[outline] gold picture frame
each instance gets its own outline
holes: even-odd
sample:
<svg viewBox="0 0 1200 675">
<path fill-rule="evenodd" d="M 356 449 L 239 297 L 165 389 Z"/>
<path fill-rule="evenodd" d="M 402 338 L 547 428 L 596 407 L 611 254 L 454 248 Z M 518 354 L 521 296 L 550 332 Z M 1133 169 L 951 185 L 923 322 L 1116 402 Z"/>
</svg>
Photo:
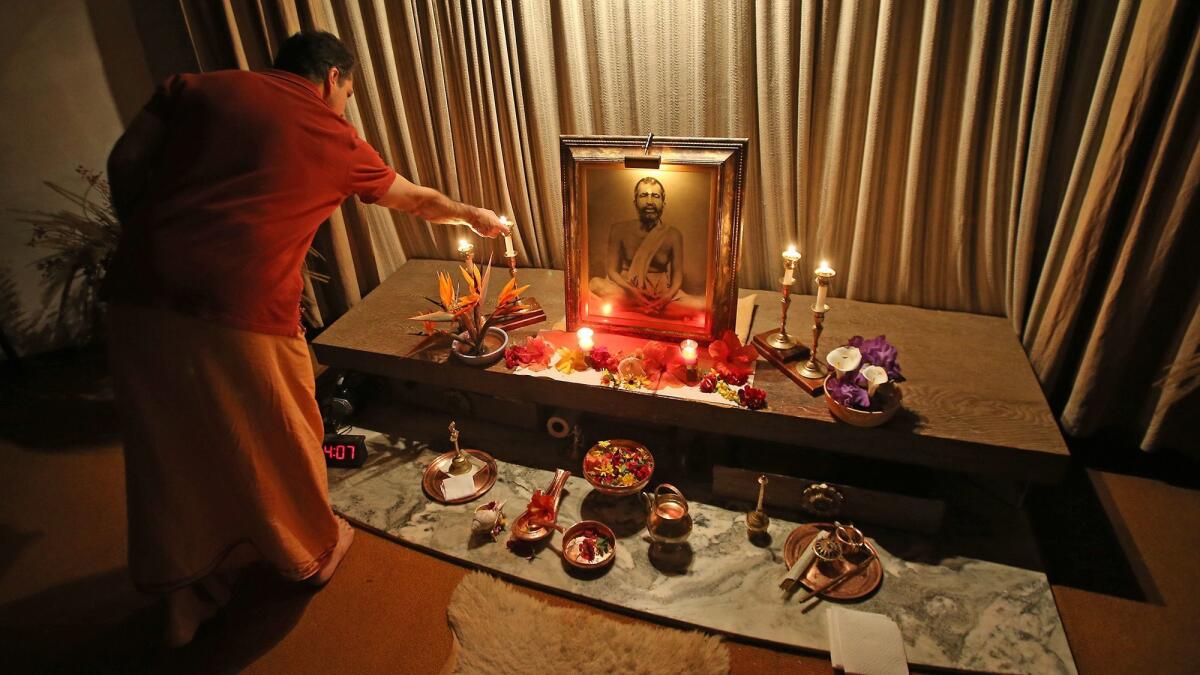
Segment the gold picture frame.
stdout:
<svg viewBox="0 0 1200 675">
<path fill-rule="evenodd" d="M 647 149 L 648 138 L 600 136 L 560 136 L 566 258 L 565 284 L 567 329 L 573 331 L 585 325 L 600 331 L 676 341 L 688 338 L 707 342 L 734 328 L 738 293 L 737 268 L 748 139 L 654 137 Z"/>
</svg>

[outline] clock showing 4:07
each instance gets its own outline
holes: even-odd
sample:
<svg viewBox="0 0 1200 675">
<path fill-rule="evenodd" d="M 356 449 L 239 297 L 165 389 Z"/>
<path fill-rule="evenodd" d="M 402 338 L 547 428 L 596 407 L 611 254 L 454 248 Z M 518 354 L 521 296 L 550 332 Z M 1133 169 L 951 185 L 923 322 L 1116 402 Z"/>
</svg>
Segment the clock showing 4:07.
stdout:
<svg viewBox="0 0 1200 675">
<path fill-rule="evenodd" d="M 367 457 L 367 452 L 364 435 L 328 434 L 324 437 L 323 450 L 327 467 L 344 468 L 357 468 L 362 466 Z"/>
</svg>

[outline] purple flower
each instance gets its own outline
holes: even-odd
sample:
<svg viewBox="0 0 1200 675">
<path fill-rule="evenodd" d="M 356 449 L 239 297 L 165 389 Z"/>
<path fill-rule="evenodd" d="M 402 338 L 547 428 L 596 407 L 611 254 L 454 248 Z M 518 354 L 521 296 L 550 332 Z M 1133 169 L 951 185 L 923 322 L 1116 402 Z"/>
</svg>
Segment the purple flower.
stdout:
<svg viewBox="0 0 1200 675">
<path fill-rule="evenodd" d="M 876 365 L 887 371 L 889 379 L 898 382 L 904 380 L 898 362 L 898 350 L 887 341 L 883 334 L 867 341 L 860 336 L 855 336 L 850 339 L 849 344 L 858 347 L 862 354 L 862 361 L 864 365 Z"/>
<path fill-rule="evenodd" d="M 866 389 L 850 382 L 843 382 L 835 378 L 830 378 L 827 384 L 827 394 L 840 403 L 857 409 L 868 410 L 870 406 L 870 400 Z"/>
</svg>

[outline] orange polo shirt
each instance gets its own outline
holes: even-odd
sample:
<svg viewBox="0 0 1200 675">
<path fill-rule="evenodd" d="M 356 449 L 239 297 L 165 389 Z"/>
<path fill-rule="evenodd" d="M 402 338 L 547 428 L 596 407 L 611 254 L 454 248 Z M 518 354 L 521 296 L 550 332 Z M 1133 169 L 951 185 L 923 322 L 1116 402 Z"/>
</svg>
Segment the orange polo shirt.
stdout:
<svg viewBox="0 0 1200 675">
<path fill-rule="evenodd" d="M 273 70 L 263 72 L 229 71 L 171 76 L 158 89 L 145 109 L 165 123 L 165 149 L 145 191 L 124 229 L 109 275 L 108 297 L 115 302 L 161 306 L 255 332 L 292 336 L 299 332 L 299 305 L 303 284 L 299 269 L 318 227 L 352 193 L 370 204 L 384 195 L 397 175 L 348 123 L 324 103 L 316 84 L 291 73 Z"/>
</svg>

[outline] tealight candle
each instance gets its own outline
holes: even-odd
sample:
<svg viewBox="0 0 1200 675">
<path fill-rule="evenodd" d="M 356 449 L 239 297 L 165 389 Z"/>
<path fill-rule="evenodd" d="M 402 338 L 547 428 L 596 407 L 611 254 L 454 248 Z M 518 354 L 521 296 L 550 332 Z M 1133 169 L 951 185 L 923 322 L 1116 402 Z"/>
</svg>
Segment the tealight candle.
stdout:
<svg viewBox="0 0 1200 675">
<path fill-rule="evenodd" d="M 593 339 L 594 331 L 588 327 L 582 327 L 576 332 L 579 347 L 583 352 L 588 353 L 591 351 L 594 345 Z"/>
<path fill-rule="evenodd" d="M 801 256 L 794 245 L 789 245 L 783 254 L 785 271 L 785 275 L 783 281 L 783 285 L 791 285 L 795 282 L 794 275 L 794 271 L 795 263 L 800 260 Z"/>
<path fill-rule="evenodd" d="M 515 257 L 516 255 L 512 242 L 511 231 L 511 227 L 508 232 L 503 235 L 506 250 L 504 255 L 507 257 Z M 501 216 L 499 221 L 507 227 L 510 227 L 510 223 L 506 216 Z"/>
<path fill-rule="evenodd" d="M 697 361 L 697 348 L 698 344 L 695 340 L 687 339 L 680 342 L 681 356 L 683 361 L 686 366 L 694 366 Z"/>
</svg>

